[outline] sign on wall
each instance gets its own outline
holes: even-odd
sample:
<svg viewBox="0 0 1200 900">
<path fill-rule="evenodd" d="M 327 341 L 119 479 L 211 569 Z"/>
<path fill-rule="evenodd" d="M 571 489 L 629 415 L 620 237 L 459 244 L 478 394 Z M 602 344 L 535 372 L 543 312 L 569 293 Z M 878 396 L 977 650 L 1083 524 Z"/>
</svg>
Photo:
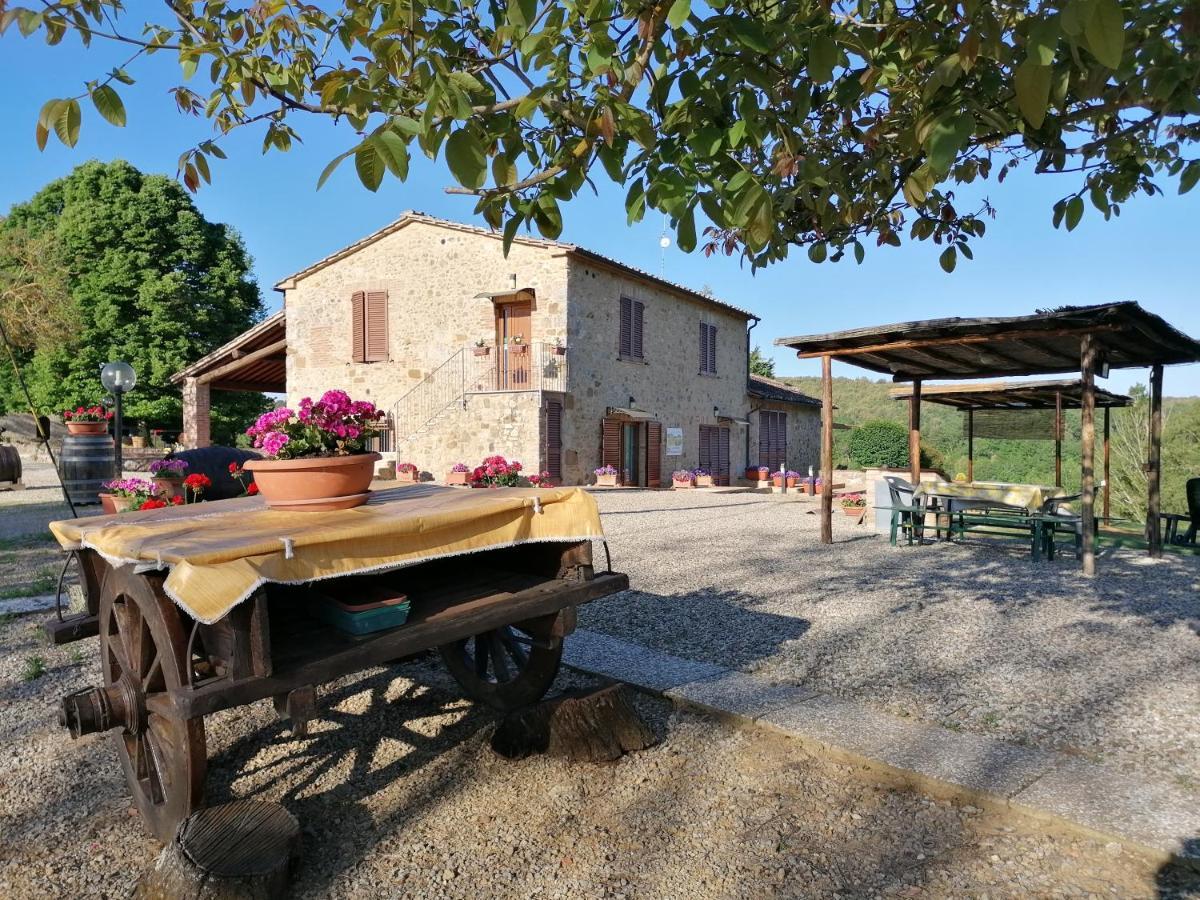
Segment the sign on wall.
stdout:
<svg viewBox="0 0 1200 900">
<path fill-rule="evenodd" d="M 665 456 L 683 456 L 683 429 L 680 427 L 667 427 L 665 430 Z"/>
</svg>

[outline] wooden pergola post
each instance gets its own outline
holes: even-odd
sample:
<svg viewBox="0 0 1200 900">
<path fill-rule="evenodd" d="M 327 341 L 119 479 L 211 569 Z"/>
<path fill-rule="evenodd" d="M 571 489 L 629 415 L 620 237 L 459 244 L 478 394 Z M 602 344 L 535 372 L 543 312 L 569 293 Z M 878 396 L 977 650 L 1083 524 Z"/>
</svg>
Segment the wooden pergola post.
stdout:
<svg viewBox="0 0 1200 900">
<path fill-rule="evenodd" d="M 1090 576 L 1095 574 L 1095 542 L 1096 526 L 1094 513 L 1095 491 L 1094 463 L 1095 451 L 1095 379 L 1096 353 L 1094 340 L 1091 334 L 1085 334 L 1081 340 L 1081 373 L 1082 377 L 1081 406 L 1081 518 L 1083 553 L 1082 565 L 1083 573 Z"/>
<path fill-rule="evenodd" d="M 832 544 L 832 495 L 833 473 L 833 392 L 831 358 L 828 354 L 822 357 L 822 418 L 821 475 L 822 483 L 820 525 L 820 542 L 824 544 Z"/>
<path fill-rule="evenodd" d="M 922 384 L 921 379 L 914 379 L 912 383 L 912 392 L 910 397 L 909 414 L 909 445 L 911 478 L 914 488 L 921 482 L 920 437 L 921 392 Z"/>
<path fill-rule="evenodd" d="M 1111 408 L 1105 405 L 1103 419 L 1103 483 L 1102 506 L 1103 521 L 1107 523 L 1110 518 L 1110 419 Z"/>
<path fill-rule="evenodd" d="M 1062 450 L 1063 428 L 1063 401 L 1061 389 L 1055 393 L 1055 419 L 1054 424 L 1055 446 L 1055 486 L 1062 487 Z"/>
<path fill-rule="evenodd" d="M 974 424 L 973 419 L 974 409 L 967 409 L 968 445 L 967 449 L 968 455 L 967 478 L 969 483 L 974 483 Z"/>
<path fill-rule="evenodd" d="M 1162 364 L 1156 364 L 1151 368 L 1150 395 L 1149 449 L 1147 467 L 1148 499 L 1146 525 L 1146 536 L 1150 557 L 1160 557 L 1162 553 L 1162 537 L 1160 520 L 1161 504 L 1161 459 L 1163 368 Z"/>
</svg>

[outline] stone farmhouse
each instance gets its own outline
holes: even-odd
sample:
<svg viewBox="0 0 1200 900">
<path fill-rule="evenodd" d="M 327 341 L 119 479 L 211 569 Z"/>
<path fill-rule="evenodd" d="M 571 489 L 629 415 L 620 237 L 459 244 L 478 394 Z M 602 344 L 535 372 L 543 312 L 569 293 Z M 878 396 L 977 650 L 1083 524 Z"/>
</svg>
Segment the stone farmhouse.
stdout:
<svg viewBox="0 0 1200 900">
<path fill-rule="evenodd" d="M 174 376 L 184 392 L 184 443 L 207 445 L 209 391 L 216 389 L 285 393 L 290 405 L 336 386 L 388 410 L 388 426 L 376 442 L 386 461 L 412 462 L 438 481 L 458 462 L 473 466 L 489 454 L 521 460 L 527 472 L 547 471 L 566 484 L 588 484 L 601 464 L 617 467 L 623 485 L 668 486 L 673 469 L 704 467 L 725 484 L 736 483 L 748 465 L 807 469 L 819 456 L 820 403 L 778 382 L 748 374 L 750 331 L 760 321 L 752 313 L 572 244 L 518 235 L 505 257 L 499 233 L 412 212 L 276 284 L 285 297 L 282 310 Z"/>
</svg>

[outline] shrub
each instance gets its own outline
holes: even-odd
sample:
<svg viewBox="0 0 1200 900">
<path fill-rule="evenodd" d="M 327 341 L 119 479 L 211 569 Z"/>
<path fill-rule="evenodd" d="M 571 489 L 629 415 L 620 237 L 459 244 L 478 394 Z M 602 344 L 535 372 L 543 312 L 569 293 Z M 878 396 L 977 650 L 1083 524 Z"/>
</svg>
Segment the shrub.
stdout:
<svg viewBox="0 0 1200 900">
<path fill-rule="evenodd" d="M 850 435 L 849 448 L 851 459 L 857 467 L 903 468 L 909 464 L 908 441 L 908 430 L 901 424 L 893 421 L 878 420 L 865 423 L 854 430 Z"/>
</svg>

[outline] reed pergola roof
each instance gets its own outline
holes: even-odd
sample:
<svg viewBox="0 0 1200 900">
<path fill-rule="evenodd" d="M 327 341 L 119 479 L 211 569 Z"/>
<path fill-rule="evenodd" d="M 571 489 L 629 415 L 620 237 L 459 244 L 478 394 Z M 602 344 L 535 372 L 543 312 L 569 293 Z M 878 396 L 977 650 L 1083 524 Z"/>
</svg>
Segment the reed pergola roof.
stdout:
<svg viewBox="0 0 1200 900">
<path fill-rule="evenodd" d="M 921 401 L 935 403 L 961 410 L 1035 410 L 1078 409 L 1083 406 L 1083 383 L 1081 378 L 1032 382 L 998 382 L 943 385 L 924 385 L 921 390 Z M 1133 398 L 1095 387 L 1095 406 L 1099 408 L 1113 408 L 1131 406 Z M 893 399 L 904 400 L 912 396 L 912 387 L 891 388 L 890 394 Z"/>
<path fill-rule="evenodd" d="M 1111 368 L 1138 368 L 1200 361 L 1200 343 L 1131 301 L 1099 305 L 1061 308 L 1024 316 L 983 318 L 945 318 L 778 339 L 774 343 L 794 349 L 800 358 L 828 357 L 891 376 L 896 381 L 969 378 L 1001 378 L 1080 371 L 1080 338 L 1091 334 L 1101 363 Z"/>
</svg>

